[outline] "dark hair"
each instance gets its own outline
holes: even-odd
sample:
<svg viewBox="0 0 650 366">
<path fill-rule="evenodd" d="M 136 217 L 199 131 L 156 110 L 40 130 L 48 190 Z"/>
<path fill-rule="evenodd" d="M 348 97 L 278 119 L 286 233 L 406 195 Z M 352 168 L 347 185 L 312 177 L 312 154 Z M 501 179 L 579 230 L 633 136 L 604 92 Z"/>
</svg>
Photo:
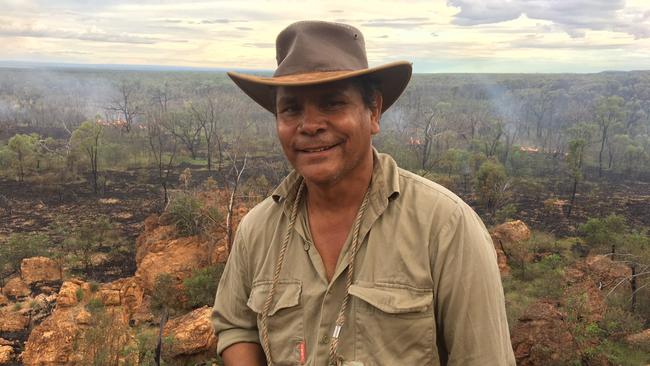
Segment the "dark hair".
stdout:
<svg viewBox="0 0 650 366">
<path fill-rule="evenodd" d="M 364 75 L 350 79 L 350 82 L 357 87 L 361 94 L 361 96 L 365 106 L 370 109 L 376 107 L 375 93 L 380 93 L 379 80 L 372 75 Z"/>
</svg>

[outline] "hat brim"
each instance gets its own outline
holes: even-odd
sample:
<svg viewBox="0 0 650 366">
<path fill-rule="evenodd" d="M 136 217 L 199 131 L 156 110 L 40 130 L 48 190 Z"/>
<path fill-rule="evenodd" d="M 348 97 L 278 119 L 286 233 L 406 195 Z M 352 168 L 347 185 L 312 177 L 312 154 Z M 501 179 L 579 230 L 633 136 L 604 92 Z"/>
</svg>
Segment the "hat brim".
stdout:
<svg viewBox="0 0 650 366">
<path fill-rule="evenodd" d="M 405 61 L 399 61 L 371 68 L 351 71 L 339 71 L 317 72 L 276 77 L 264 77 L 234 72 L 227 73 L 237 86 L 256 102 L 271 113 L 275 112 L 275 102 L 271 88 L 281 86 L 304 86 L 328 83 L 365 75 L 372 75 L 379 80 L 379 88 L 383 98 L 382 112 L 386 111 L 400 96 L 409 82 L 412 72 L 412 63 Z"/>
</svg>

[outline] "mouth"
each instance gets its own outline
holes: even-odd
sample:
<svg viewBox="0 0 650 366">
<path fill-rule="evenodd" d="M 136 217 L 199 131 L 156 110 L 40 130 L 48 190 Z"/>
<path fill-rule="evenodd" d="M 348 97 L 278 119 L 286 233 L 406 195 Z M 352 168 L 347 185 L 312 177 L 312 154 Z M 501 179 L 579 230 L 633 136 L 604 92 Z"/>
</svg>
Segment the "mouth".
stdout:
<svg viewBox="0 0 650 366">
<path fill-rule="evenodd" d="M 339 145 L 341 143 L 339 143 L 331 145 L 303 148 L 296 149 L 300 152 L 303 153 L 316 153 L 326 151 L 331 149 Z"/>
</svg>

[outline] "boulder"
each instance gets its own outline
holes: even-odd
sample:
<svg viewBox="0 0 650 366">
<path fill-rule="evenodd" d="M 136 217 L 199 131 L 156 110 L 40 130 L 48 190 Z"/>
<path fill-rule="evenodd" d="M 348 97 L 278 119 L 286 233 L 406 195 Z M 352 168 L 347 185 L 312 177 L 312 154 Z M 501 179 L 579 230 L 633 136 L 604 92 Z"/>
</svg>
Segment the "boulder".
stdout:
<svg viewBox="0 0 650 366">
<path fill-rule="evenodd" d="M 81 309 L 77 315 L 75 317 L 75 322 L 78 324 L 83 325 L 87 325 L 91 324 L 92 320 L 92 314 L 88 311 L 85 309 Z"/>
<path fill-rule="evenodd" d="M 128 326 L 123 322 L 124 317 L 119 307 L 106 308 L 97 313 L 89 312 L 85 307 L 85 302 L 72 307 L 57 308 L 50 317 L 46 319 L 32 330 L 26 343 L 22 358 L 24 365 L 60 365 L 93 364 L 93 356 L 98 350 L 105 351 L 111 356 L 117 357 L 131 337 Z M 111 359 L 108 364 L 118 364 Z"/>
<path fill-rule="evenodd" d="M 0 312 L 0 334 L 7 333 L 16 333 L 21 332 L 27 328 L 29 324 L 29 318 L 17 311 L 12 311 L 6 308 Z"/>
<path fill-rule="evenodd" d="M 130 323 L 134 317 L 136 313 L 144 313 L 148 312 L 148 304 L 145 304 L 144 290 L 139 285 L 135 277 L 129 277 L 116 280 L 110 283 L 104 284 L 99 288 L 98 295 L 99 298 L 105 306 L 120 307 L 120 314 L 125 316 L 124 322 Z"/>
<path fill-rule="evenodd" d="M 570 331 L 568 323 L 564 321 L 567 315 L 559 309 L 559 304 L 546 300 L 540 300 L 527 308 L 511 332 L 511 339 L 518 366 L 569 364 L 578 353 L 578 347 Z"/>
<path fill-rule="evenodd" d="M 523 221 L 519 220 L 504 223 L 494 228 L 490 234 L 492 238 L 497 256 L 497 263 L 501 274 L 506 275 L 510 273 L 510 269 L 507 263 L 507 256 L 504 250 L 514 243 L 518 243 L 530 239 L 531 233 L 529 229 Z"/>
<path fill-rule="evenodd" d="M 57 262 L 47 257 L 33 257 L 23 259 L 21 263 L 21 277 L 25 284 L 30 286 L 38 284 L 42 284 L 60 282 L 62 278 L 61 275 L 61 268 Z"/>
<path fill-rule="evenodd" d="M 32 330 L 25 345 L 25 349 L 22 354 L 23 365 L 64 365 L 73 363 L 70 357 L 75 354 L 74 341 L 78 334 L 80 329 L 74 320 L 76 313 L 73 308 L 58 308 L 53 314 Z"/>
<path fill-rule="evenodd" d="M 169 320 L 163 330 L 164 337 L 168 337 L 173 340 L 169 344 L 165 344 L 163 354 L 165 358 L 169 361 L 188 363 L 190 360 L 202 357 L 211 357 L 216 350 L 217 336 L 216 338 L 210 318 L 211 308 L 205 306 L 182 316 Z"/>
<path fill-rule="evenodd" d="M 56 299 L 57 303 L 57 307 L 70 307 L 76 305 L 78 302 L 77 295 L 77 291 L 82 288 L 80 285 L 72 281 L 65 281 L 62 285 Z"/>
<path fill-rule="evenodd" d="M 30 290 L 20 277 L 15 277 L 8 280 L 2 290 L 3 294 L 10 299 L 17 299 L 29 296 L 31 292 Z"/>
<path fill-rule="evenodd" d="M 207 266 L 209 260 L 206 255 L 208 248 L 208 243 L 199 239 L 197 236 L 181 238 L 169 240 L 161 240 L 152 244 L 148 249 L 149 250 L 139 263 L 135 276 L 138 283 L 145 291 L 148 295 L 152 293 L 157 277 L 162 274 L 169 274 L 180 283 L 184 279 L 190 277 L 195 270 Z"/>
<path fill-rule="evenodd" d="M 0 365 L 9 364 L 12 362 L 14 356 L 14 352 L 13 347 L 4 345 L 0 345 Z"/>
</svg>

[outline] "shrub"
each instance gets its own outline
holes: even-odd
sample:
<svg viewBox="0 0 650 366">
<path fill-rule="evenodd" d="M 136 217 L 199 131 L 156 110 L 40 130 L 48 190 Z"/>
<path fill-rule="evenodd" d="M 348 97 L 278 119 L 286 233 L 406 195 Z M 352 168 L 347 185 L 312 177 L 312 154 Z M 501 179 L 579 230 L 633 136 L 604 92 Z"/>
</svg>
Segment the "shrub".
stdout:
<svg viewBox="0 0 650 366">
<path fill-rule="evenodd" d="M 189 236 L 198 235 L 204 232 L 220 219 L 220 214 L 216 207 L 204 205 L 199 198 L 191 194 L 181 193 L 173 197 L 167 209 L 166 215 L 172 223 L 176 226 L 179 236 Z"/>
<path fill-rule="evenodd" d="M 21 260 L 26 258 L 43 255 L 47 255 L 47 248 L 49 243 L 49 239 L 45 234 L 37 233 L 13 233 L 8 238 L 6 243 L 0 243 L 0 280 L 20 269 Z"/>
<path fill-rule="evenodd" d="M 603 219 L 597 218 L 590 218 L 586 223 L 579 226 L 579 230 L 589 244 L 596 246 L 614 245 L 618 240 L 627 230 L 627 226 L 624 217 L 616 214 L 612 214 Z"/>
<path fill-rule="evenodd" d="M 170 316 L 179 312 L 183 309 L 181 300 L 179 298 L 178 284 L 170 274 L 165 273 L 158 276 L 155 281 L 151 299 L 151 309 L 154 314 L 159 315 L 163 313 L 166 310 Z"/>
<path fill-rule="evenodd" d="M 75 296 L 78 303 L 79 302 L 83 301 L 84 297 L 84 292 L 82 288 L 78 288 L 75 292 Z"/>
<path fill-rule="evenodd" d="M 195 271 L 192 276 L 183 282 L 189 306 L 193 308 L 201 307 L 205 305 L 212 306 L 214 302 L 214 298 L 218 285 L 220 279 L 224 269 L 224 263 L 217 263 L 217 264 Z"/>
<path fill-rule="evenodd" d="M 494 212 L 498 206 L 502 203 L 505 197 L 505 189 L 507 186 L 507 177 L 505 169 L 498 161 L 492 160 L 486 160 L 480 167 L 476 176 L 475 187 L 477 193 L 479 197 L 479 200 L 489 211 Z"/>
<path fill-rule="evenodd" d="M 198 235 L 202 230 L 205 220 L 201 213 L 202 204 L 198 199 L 189 194 L 182 193 L 173 197 L 168 208 L 168 213 L 173 223 L 176 227 L 180 236 L 187 236 Z"/>
<path fill-rule="evenodd" d="M 516 205 L 511 203 L 506 205 L 500 209 L 496 211 L 495 215 L 495 219 L 496 223 L 501 223 L 514 219 L 514 218 L 517 213 L 517 207 Z"/>
</svg>

